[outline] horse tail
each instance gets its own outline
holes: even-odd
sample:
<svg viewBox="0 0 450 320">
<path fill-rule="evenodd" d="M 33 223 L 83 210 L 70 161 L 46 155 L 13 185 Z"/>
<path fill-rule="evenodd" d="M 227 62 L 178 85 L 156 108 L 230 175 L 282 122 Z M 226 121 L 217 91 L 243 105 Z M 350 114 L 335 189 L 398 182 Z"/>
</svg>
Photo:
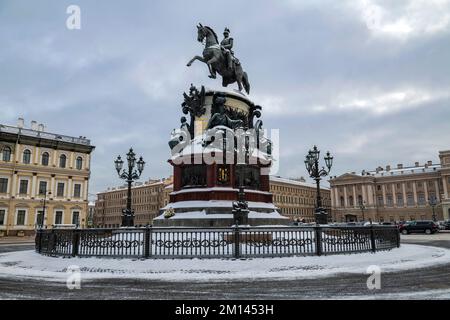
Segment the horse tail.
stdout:
<svg viewBox="0 0 450 320">
<path fill-rule="evenodd" d="M 242 79 L 243 85 L 248 95 L 250 91 L 250 84 L 248 78 L 248 76 L 246 72 L 243 72 L 243 75 Z"/>
</svg>

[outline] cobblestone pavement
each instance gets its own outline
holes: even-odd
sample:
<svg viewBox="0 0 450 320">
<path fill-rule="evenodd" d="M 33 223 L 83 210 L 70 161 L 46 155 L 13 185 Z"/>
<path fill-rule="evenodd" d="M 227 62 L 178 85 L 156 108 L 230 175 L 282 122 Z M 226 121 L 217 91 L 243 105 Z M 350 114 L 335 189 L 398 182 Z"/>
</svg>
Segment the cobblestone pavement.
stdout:
<svg viewBox="0 0 450 320">
<path fill-rule="evenodd" d="M 450 265 L 442 265 L 437 267 L 382 274 L 382 288 L 378 290 L 368 290 L 366 286 L 368 274 L 343 274 L 333 277 L 297 280 L 288 280 L 215 282 L 204 283 L 196 282 L 176 282 L 124 279 L 120 280 L 107 280 L 83 281 L 79 290 L 69 290 L 64 283 L 56 283 L 16 278 L 0 278 L 0 299 L 330 299 L 351 297 L 372 298 L 370 297 L 382 298 L 385 293 L 387 299 L 392 299 L 392 294 L 402 294 L 402 299 L 408 298 L 410 294 L 413 299 L 416 293 L 438 290 L 450 293 Z M 402 242 L 432 245 L 450 248 L 450 244 L 445 235 L 438 235 L 434 238 L 424 235 L 402 236 Z M 25 246 L 0 246 L 0 252 L 31 249 Z"/>
</svg>

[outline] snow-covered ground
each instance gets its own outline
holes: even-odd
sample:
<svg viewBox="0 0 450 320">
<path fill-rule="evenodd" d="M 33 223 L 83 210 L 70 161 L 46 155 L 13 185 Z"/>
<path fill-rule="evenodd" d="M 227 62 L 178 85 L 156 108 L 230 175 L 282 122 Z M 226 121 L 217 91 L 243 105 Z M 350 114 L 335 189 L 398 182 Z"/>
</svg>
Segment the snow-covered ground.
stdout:
<svg viewBox="0 0 450 320">
<path fill-rule="evenodd" d="M 382 272 L 392 272 L 409 269 L 421 268 L 450 262 L 450 250 L 442 248 L 405 244 L 398 248 L 385 252 L 344 255 L 274 258 L 260 258 L 241 260 L 219 259 L 151 259 L 145 260 L 133 259 L 67 258 L 58 258 L 43 256 L 31 251 L 12 252 L 0 255 L 0 277 L 27 277 L 38 278 L 53 281 L 66 281 L 68 274 L 66 269 L 76 266 L 80 267 L 82 280 L 106 278 L 131 278 L 173 281 L 188 280 L 195 281 L 236 280 L 289 279 L 316 278 L 330 276 L 341 273 L 366 273 L 368 267 L 372 265 L 380 266 Z"/>
</svg>

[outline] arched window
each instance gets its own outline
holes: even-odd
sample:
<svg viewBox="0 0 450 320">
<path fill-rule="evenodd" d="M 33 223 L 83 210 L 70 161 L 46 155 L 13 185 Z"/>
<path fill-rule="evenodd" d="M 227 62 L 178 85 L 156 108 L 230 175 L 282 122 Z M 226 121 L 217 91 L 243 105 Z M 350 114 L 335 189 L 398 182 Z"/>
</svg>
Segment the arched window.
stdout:
<svg viewBox="0 0 450 320">
<path fill-rule="evenodd" d="M 31 151 L 27 149 L 25 151 L 24 149 L 23 156 L 23 163 L 26 164 L 30 164 L 31 160 Z"/>
<path fill-rule="evenodd" d="M 344 197 L 341 196 L 340 199 L 340 206 L 343 207 L 345 206 L 345 202 Z"/>
<path fill-rule="evenodd" d="M 65 168 L 66 166 L 66 161 L 67 159 L 65 155 L 63 153 L 60 157 L 59 162 L 59 167 L 61 168 Z"/>
<path fill-rule="evenodd" d="M 9 162 L 11 159 L 11 148 L 6 146 L 2 150 L 2 160 L 6 162 Z"/>
<path fill-rule="evenodd" d="M 349 199 L 349 204 L 350 206 L 354 206 L 354 201 L 353 196 L 350 196 Z"/>
<path fill-rule="evenodd" d="M 44 152 L 42 155 L 41 164 L 44 166 L 48 166 L 49 164 L 49 154 L 48 152 Z"/>
<path fill-rule="evenodd" d="M 82 170 L 82 167 L 83 161 L 82 157 L 77 157 L 76 162 L 76 169 L 78 170 Z"/>
</svg>

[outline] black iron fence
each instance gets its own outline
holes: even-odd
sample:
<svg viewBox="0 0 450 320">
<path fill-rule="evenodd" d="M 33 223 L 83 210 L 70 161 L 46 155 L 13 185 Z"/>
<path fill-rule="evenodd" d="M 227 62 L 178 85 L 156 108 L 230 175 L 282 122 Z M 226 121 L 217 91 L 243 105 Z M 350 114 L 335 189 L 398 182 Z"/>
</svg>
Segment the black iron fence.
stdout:
<svg viewBox="0 0 450 320">
<path fill-rule="evenodd" d="M 400 239 L 398 229 L 392 226 L 368 226 L 364 227 L 348 226 L 318 226 L 303 227 L 241 227 L 219 228 L 175 228 L 155 227 L 137 228 L 52 230 L 44 229 L 37 231 L 35 240 L 36 251 L 42 254 L 55 256 L 157 258 L 238 258 L 295 256 L 340 254 L 388 250 L 400 246 Z"/>
</svg>

